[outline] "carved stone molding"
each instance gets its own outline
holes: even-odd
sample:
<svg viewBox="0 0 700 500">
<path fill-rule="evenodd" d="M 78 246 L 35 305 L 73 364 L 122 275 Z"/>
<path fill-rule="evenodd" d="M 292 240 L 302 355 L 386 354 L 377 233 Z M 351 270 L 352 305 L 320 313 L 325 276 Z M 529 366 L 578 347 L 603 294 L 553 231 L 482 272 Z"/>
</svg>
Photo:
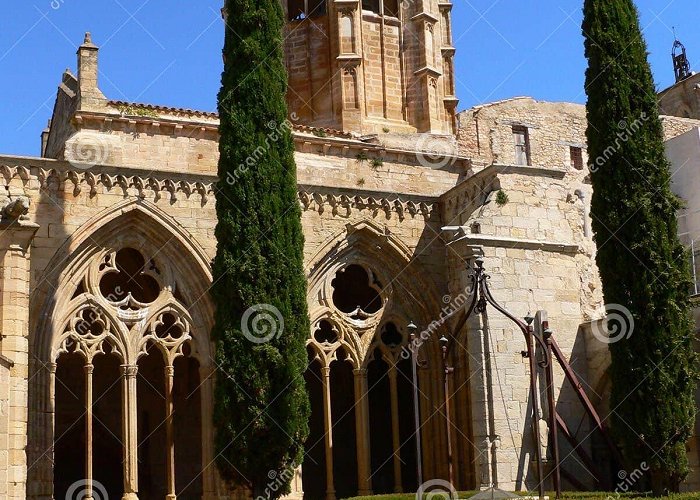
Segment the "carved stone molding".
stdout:
<svg viewBox="0 0 700 500">
<path fill-rule="evenodd" d="M 372 218 L 382 214 L 388 219 L 395 215 L 401 220 L 409 216 L 413 218 L 420 215 L 428 220 L 436 208 L 436 203 L 428 200 L 422 201 L 405 200 L 397 196 L 392 197 L 376 196 L 365 194 L 347 194 L 336 192 L 322 192 L 323 189 L 304 188 L 299 190 L 299 200 L 304 211 L 312 210 L 322 214 L 329 209 L 334 216 L 338 215 L 348 217 L 354 212 L 367 211 L 372 212 Z"/>
<path fill-rule="evenodd" d="M 42 189 L 57 189 L 63 182 L 70 181 L 74 187 L 73 192 L 74 196 L 79 195 L 85 186 L 89 187 L 89 193 L 91 197 L 98 194 L 97 186 L 103 186 L 108 190 L 117 187 L 122 189 L 127 196 L 129 189 L 135 189 L 140 198 L 145 198 L 150 190 L 155 200 L 161 199 L 164 192 L 168 194 L 170 201 L 177 201 L 180 192 L 188 199 L 193 192 L 199 194 L 202 200 L 202 204 L 206 204 L 214 193 L 214 183 L 168 179 L 160 179 L 152 176 L 144 177 L 137 175 L 129 175 L 86 172 L 72 170 L 65 172 L 59 172 L 55 170 L 39 169 L 38 178 Z"/>
</svg>

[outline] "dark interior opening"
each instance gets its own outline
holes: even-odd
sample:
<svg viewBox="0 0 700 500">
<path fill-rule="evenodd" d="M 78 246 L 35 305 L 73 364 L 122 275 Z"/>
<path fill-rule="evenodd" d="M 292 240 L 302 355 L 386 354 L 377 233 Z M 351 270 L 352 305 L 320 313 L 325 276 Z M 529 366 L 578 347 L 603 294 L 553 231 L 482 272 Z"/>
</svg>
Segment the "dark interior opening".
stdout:
<svg viewBox="0 0 700 500">
<path fill-rule="evenodd" d="M 332 299 L 337 308 L 343 312 L 350 314 L 356 311 L 358 307 L 365 313 L 372 314 L 380 310 L 382 306 L 382 300 L 377 289 L 381 289 L 381 285 L 376 281 L 371 283 L 369 274 L 363 267 L 353 264 L 343 269 L 337 273 L 331 284 L 333 288 L 333 294 Z"/>
</svg>

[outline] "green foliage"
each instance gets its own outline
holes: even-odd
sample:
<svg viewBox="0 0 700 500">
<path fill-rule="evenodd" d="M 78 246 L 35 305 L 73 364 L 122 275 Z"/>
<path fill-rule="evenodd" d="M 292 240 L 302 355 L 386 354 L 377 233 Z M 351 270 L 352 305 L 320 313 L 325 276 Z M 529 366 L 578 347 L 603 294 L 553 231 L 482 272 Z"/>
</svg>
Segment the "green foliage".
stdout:
<svg viewBox="0 0 700 500">
<path fill-rule="evenodd" d="M 117 108 L 122 116 L 132 116 L 147 117 L 158 118 L 158 114 L 155 110 L 149 109 L 141 105 L 133 104 L 128 105 L 119 105 Z"/>
<path fill-rule="evenodd" d="M 361 163 L 369 159 L 369 158 L 366 152 L 362 151 L 356 155 L 356 158 L 357 162 Z"/>
<path fill-rule="evenodd" d="M 588 128 L 587 137 L 594 192 L 591 205 L 592 223 L 598 247 L 597 258 L 606 303 L 623 305 L 632 313 L 635 325 L 630 337 L 611 344 L 612 414 L 614 434 L 620 439 L 623 453 L 630 466 L 638 467 L 643 460 L 650 466 L 651 485 L 656 493 L 666 490 L 675 491 L 689 472 L 685 444 L 691 435 L 694 419 L 694 394 L 697 379 L 696 360 L 692 346 L 693 331 L 689 310 L 690 273 L 687 255 L 677 236 L 676 211 L 681 204 L 670 190 L 670 168 L 664 154 L 662 127 L 658 114 L 656 92 L 633 0 L 585 0 L 583 26 L 586 54 L 589 64 L 586 76 Z"/>
<path fill-rule="evenodd" d="M 507 194 L 502 190 L 499 190 L 496 195 L 496 204 L 500 207 L 504 206 L 505 205 L 509 202 L 509 198 Z"/>
<path fill-rule="evenodd" d="M 372 159 L 370 164 L 373 169 L 377 169 L 383 166 L 383 158 L 379 157 L 376 157 Z"/>
<path fill-rule="evenodd" d="M 216 227 L 217 253 L 214 261 L 212 294 L 216 307 L 213 338 L 216 342 L 216 383 L 214 420 L 216 431 L 217 463 L 225 479 L 252 487 L 254 496 L 262 494 L 271 477 L 291 479 L 290 469 L 301 461 L 308 428 L 309 404 L 303 377 L 307 362 L 305 343 L 309 330 L 303 257 L 303 238 L 298 201 L 293 145 L 285 98 L 287 81 L 282 50 L 283 11 L 279 0 L 226 0 L 225 7 L 228 15 L 224 51 L 225 62 L 219 101 L 220 127 L 220 155 L 216 201 L 218 223 Z M 280 312 L 285 324 L 266 325 L 280 330 L 267 343 L 253 343 L 245 335 L 254 328 L 248 323 L 242 324 L 244 313 L 259 304 L 270 304 Z M 288 484 L 272 493 L 273 498 L 290 491 Z"/>
</svg>

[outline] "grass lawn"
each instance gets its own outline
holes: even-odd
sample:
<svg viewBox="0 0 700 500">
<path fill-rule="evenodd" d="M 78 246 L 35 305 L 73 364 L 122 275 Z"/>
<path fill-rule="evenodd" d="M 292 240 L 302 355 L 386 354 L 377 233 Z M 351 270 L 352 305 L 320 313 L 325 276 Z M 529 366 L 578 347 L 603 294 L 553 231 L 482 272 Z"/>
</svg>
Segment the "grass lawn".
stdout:
<svg viewBox="0 0 700 500">
<path fill-rule="evenodd" d="M 614 494 L 602 492 L 562 492 L 562 500 L 606 500 L 611 497 L 624 499 L 643 498 L 651 500 L 657 499 L 660 497 L 654 497 L 638 493 L 622 494 L 618 497 Z M 402 493 L 404 494 L 391 494 L 360 497 L 354 497 L 345 500 L 415 500 L 415 494 Z M 700 492 L 679 494 L 661 498 L 668 500 L 700 500 Z M 459 499 L 467 499 L 478 492 L 473 491 L 471 492 L 459 492 Z M 537 496 L 537 492 L 518 492 L 517 494 L 525 496 Z M 551 500 L 555 500 L 555 494 L 549 491 L 547 494 Z M 439 494 L 431 495 L 431 500 L 439 500 Z M 428 494 L 423 497 L 428 499 Z"/>
</svg>

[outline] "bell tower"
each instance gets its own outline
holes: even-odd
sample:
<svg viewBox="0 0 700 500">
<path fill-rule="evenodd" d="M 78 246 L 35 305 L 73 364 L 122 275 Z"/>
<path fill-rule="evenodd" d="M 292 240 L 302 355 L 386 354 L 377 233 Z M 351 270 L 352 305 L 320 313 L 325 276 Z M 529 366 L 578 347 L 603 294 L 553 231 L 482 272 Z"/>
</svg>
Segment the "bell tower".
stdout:
<svg viewBox="0 0 700 500">
<path fill-rule="evenodd" d="M 289 78 L 288 101 L 290 113 L 295 113 L 299 123 L 316 127 L 325 127 L 364 134 L 387 132 L 453 134 L 455 129 L 455 112 L 458 101 L 455 96 L 454 67 L 455 50 L 452 45 L 451 14 L 452 3 L 447 0 L 299 0 L 282 0 L 287 19 L 285 30 L 285 54 Z"/>
</svg>

